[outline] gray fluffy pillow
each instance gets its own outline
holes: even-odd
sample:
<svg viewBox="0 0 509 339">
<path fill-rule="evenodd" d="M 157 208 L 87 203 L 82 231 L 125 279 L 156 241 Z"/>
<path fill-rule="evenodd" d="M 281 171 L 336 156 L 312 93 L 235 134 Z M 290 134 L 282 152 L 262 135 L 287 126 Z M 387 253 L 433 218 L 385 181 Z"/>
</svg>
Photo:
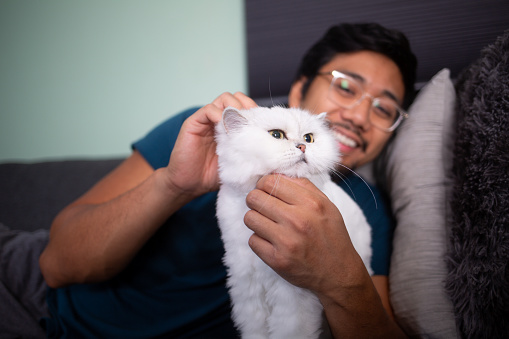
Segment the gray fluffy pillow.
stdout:
<svg viewBox="0 0 509 339">
<path fill-rule="evenodd" d="M 447 290 L 453 302 L 458 330 L 462 337 L 473 338 L 509 338 L 509 29 L 496 42 L 483 50 L 480 59 L 464 71 L 460 76 L 457 83 L 458 103 L 458 123 L 453 165 L 454 183 L 451 204 L 453 214 L 448 265 Z"/>
</svg>

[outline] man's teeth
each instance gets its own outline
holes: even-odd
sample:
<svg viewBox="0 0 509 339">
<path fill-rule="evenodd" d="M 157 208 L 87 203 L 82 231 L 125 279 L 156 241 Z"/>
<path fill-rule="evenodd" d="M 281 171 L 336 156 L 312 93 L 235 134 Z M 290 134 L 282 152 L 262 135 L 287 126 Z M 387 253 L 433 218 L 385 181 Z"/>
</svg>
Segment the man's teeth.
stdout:
<svg viewBox="0 0 509 339">
<path fill-rule="evenodd" d="M 349 138 L 344 135 L 337 132 L 334 132 L 336 140 L 345 145 L 353 148 L 358 146 L 356 142 L 353 140 Z"/>
</svg>

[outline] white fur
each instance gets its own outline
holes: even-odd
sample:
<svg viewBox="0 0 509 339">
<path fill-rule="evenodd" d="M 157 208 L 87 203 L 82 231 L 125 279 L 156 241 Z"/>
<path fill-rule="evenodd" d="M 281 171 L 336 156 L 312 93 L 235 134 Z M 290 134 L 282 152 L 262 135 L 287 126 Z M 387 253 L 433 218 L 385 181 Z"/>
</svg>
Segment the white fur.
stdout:
<svg viewBox="0 0 509 339">
<path fill-rule="evenodd" d="M 223 114 L 223 121 L 216 126 L 217 153 L 219 157 L 219 175 L 221 184 L 217 204 L 217 215 L 225 248 L 224 262 L 228 271 L 227 283 L 233 306 L 233 320 L 244 338 L 317 338 L 321 332 L 323 309 L 317 297 L 309 291 L 292 285 L 278 275 L 251 251 L 247 241 L 253 233 L 243 223 L 244 216 L 248 210 L 245 201 L 246 196 L 255 186 L 259 178 L 269 173 L 281 173 L 288 176 L 308 178 L 334 202 L 341 212 L 354 246 L 370 272 L 371 246 L 371 230 L 360 208 L 341 188 L 331 181 L 329 174 L 340 158 L 334 138 L 326 124 L 324 115 L 313 115 L 301 109 L 276 107 L 268 108 L 257 107 L 253 109 L 240 111 L 228 107 Z M 286 133 L 286 139 L 276 139 L 268 133 L 276 128 Z M 313 133 L 314 143 L 304 143 L 303 135 Z M 307 146 L 304 154 L 297 146 L 300 142 Z"/>
</svg>

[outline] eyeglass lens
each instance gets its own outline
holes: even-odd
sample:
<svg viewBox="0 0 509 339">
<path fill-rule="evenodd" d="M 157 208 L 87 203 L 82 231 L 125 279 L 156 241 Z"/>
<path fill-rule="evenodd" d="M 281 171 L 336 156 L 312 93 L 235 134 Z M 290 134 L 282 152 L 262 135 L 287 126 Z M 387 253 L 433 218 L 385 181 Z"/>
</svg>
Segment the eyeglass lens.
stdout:
<svg viewBox="0 0 509 339">
<path fill-rule="evenodd" d="M 344 77 L 335 77 L 332 81 L 329 92 L 329 99 L 331 100 L 341 107 L 349 109 L 357 105 L 367 96 L 369 96 L 355 79 Z M 371 124 L 384 129 L 390 129 L 399 122 L 400 114 L 398 105 L 391 99 L 387 97 L 383 97 L 374 98 L 370 96 L 372 103 L 369 116 Z"/>
</svg>

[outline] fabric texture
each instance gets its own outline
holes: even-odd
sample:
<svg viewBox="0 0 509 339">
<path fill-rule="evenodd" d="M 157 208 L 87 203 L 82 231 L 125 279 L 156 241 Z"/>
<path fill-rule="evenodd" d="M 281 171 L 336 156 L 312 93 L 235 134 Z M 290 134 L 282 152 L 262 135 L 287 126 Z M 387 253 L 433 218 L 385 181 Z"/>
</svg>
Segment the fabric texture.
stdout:
<svg viewBox="0 0 509 339">
<path fill-rule="evenodd" d="M 0 164 L 0 222 L 9 227 L 19 230 L 34 231 L 38 229 L 49 229 L 54 218 L 63 208 L 76 199 L 100 179 L 120 163 L 121 159 L 103 160 L 73 160 L 32 163 L 6 163 Z"/>
<path fill-rule="evenodd" d="M 402 124 L 388 150 L 385 166 L 388 193 L 391 197 L 391 204 L 397 223 L 394 234 L 390 276 L 390 297 L 396 319 L 406 333 L 412 337 L 431 337 L 452 338 L 456 337 L 455 323 L 451 304 L 445 291 L 444 283 L 447 273 L 445 258 L 447 242 L 446 216 L 447 212 L 447 191 L 451 184 L 450 172 L 452 161 L 453 125 L 453 115 L 455 95 L 454 88 L 449 76 L 449 70 L 445 69 L 435 75 L 421 91 L 409 110 L 409 118 Z"/>
<path fill-rule="evenodd" d="M 453 302 L 459 331 L 464 338 L 509 338 L 509 135 L 509 29 L 493 43 L 482 50 L 480 58 L 461 74 L 457 82 L 458 102 L 458 118 L 457 137 L 454 149 L 454 183 L 451 204 L 453 213 L 450 251 L 448 255 L 448 265 L 447 290 Z"/>
<path fill-rule="evenodd" d="M 40 230 L 33 232 L 27 232 L 16 230 L 11 230 L 0 223 L 0 339 L 25 338 L 46 338 L 45 332 L 39 322 L 41 318 L 47 316 L 48 312 L 45 300 L 47 286 L 39 269 L 38 258 L 48 242 L 49 234 L 48 230 Z"/>
</svg>

